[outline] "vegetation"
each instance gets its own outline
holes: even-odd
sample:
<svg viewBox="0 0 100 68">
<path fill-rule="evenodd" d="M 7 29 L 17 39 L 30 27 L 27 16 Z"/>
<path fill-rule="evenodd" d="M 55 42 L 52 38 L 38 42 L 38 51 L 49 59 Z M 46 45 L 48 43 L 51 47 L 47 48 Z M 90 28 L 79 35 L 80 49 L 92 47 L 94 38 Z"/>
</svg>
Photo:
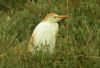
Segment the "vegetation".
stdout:
<svg viewBox="0 0 100 68">
<path fill-rule="evenodd" d="M 51 0 L 53 1 L 49 0 L 0 0 L 0 68 L 100 68 L 100 19 L 99 21 L 100 15 L 100 0 Z M 62 22 L 65 22 L 60 24 L 59 34 L 57 38 L 57 42 L 54 54 L 50 56 L 51 55 L 46 55 L 38 53 L 37 55 L 33 56 L 31 54 L 27 53 L 27 49 L 28 43 L 34 28 L 43 18 L 48 12 L 55 12 L 59 14 L 65 14 L 71 16 L 71 18 Z"/>
</svg>

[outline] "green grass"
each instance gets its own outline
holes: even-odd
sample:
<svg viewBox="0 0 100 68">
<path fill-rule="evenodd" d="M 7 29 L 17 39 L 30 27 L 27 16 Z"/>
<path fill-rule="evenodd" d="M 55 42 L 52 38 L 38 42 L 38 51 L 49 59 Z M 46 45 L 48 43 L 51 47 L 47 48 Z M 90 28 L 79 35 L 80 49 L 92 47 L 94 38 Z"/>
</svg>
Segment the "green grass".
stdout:
<svg viewBox="0 0 100 68">
<path fill-rule="evenodd" d="M 11 4 L 12 5 L 8 4 L 11 6 L 8 11 L 6 11 L 2 9 L 0 12 L 0 68 L 100 68 L 100 19 L 99 21 L 100 15 L 100 1 L 98 0 L 51 0 L 35 0 L 31 3 L 25 2 L 21 3 L 20 4 L 18 0 L 19 7 L 18 5 L 17 7 L 17 3 L 15 5 Z M 55 51 L 53 55 L 44 54 L 38 53 L 36 55 L 32 56 L 31 54 L 27 53 L 27 47 L 32 33 L 35 27 L 43 18 L 48 12 L 55 12 L 59 14 L 65 14 L 71 16 L 71 18 L 67 20 L 63 21 L 64 23 L 61 22 L 59 32 L 59 36 L 58 34 L 57 41 Z M 13 2 L 11 0 L 9 1 Z M 17 0 L 15 1 L 16 3 L 17 1 Z"/>
</svg>

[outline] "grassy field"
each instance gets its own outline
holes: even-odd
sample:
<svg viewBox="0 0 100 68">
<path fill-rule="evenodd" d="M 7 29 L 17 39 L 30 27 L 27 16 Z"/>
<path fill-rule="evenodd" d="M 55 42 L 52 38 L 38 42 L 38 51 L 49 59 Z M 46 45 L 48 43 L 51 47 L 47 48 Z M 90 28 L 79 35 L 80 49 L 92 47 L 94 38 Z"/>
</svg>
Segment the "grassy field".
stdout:
<svg viewBox="0 0 100 68">
<path fill-rule="evenodd" d="M 32 0 L 32 2 L 31 2 L 24 0 L 5 0 L 0 2 L 1 7 L 0 8 L 0 68 L 100 68 L 100 1 L 98 0 L 51 0 Z M 63 23 L 61 24 L 60 25 L 59 34 L 57 38 L 57 41 L 55 51 L 53 55 L 45 55 L 38 53 L 37 54 L 37 55 L 32 56 L 31 54 L 27 53 L 27 47 L 32 33 L 35 27 L 43 18 L 48 12 L 55 12 L 59 14 L 65 14 L 71 16 L 71 18 L 60 23 Z M 7 5 L 6 7 L 4 6 Z"/>
</svg>

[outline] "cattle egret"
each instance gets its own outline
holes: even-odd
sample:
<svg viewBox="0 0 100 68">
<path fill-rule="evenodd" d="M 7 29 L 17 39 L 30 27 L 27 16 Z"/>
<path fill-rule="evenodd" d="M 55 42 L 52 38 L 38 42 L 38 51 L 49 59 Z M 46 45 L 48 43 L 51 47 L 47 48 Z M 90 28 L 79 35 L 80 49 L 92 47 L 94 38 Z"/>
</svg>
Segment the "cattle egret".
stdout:
<svg viewBox="0 0 100 68">
<path fill-rule="evenodd" d="M 34 52 L 42 50 L 43 52 L 47 52 L 48 51 L 51 55 L 54 51 L 56 40 L 56 39 L 58 32 L 59 27 L 58 22 L 65 18 L 68 18 L 68 16 L 64 15 L 59 15 L 55 13 L 50 13 L 46 15 L 42 21 L 38 24 L 34 30 L 30 39 L 30 41 L 28 47 L 28 51 L 32 53 L 36 53 Z"/>
</svg>

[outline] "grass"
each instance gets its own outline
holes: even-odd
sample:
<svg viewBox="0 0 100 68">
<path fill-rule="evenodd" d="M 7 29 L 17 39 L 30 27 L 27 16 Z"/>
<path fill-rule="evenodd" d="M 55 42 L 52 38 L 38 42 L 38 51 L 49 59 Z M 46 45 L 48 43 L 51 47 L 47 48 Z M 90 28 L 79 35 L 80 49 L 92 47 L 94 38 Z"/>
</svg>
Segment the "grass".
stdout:
<svg viewBox="0 0 100 68">
<path fill-rule="evenodd" d="M 98 0 L 75 0 L 52 0 L 54 1 L 46 0 L 35 0 L 31 3 L 29 2 L 25 2 L 23 6 L 21 5 L 24 3 L 17 3 L 20 4 L 19 7 L 16 5 L 14 5 L 18 7 L 15 7 L 12 5 L 10 5 L 14 7 L 9 8 L 9 10 L 7 11 L 0 11 L 0 68 L 100 68 L 100 25 L 100 19 L 99 21 L 100 15 L 100 1 Z M 46 54 L 44 55 L 40 53 L 38 53 L 34 56 L 30 55 L 32 54 L 27 53 L 27 48 L 29 40 L 29 39 L 31 36 L 32 32 L 35 27 L 43 18 L 48 12 L 55 12 L 59 14 L 65 14 L 71 16 L 71 18 L 67 20 L 65 20 L 63 24 L 60 24 L 59 35 L 57 38 L 57 41 L 55 50 L 54 54 L 50 56 L 51 55 Z"/>
</svg>

